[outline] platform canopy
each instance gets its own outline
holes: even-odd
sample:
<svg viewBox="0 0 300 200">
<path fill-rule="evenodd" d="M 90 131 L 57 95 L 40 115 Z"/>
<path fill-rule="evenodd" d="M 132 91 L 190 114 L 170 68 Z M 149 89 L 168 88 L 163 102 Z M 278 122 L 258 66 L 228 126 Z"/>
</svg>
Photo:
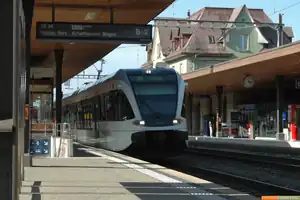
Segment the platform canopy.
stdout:
<svg viewBox="0 0 300 200">
<path fill-rule="evenodd" d="M 53 7 L 55 7 L 55 22 L 86 22 L 109 23 L 111 15 L 110 8 L 113 8 L 114 23 L 120 23 L 124 24 L 128 23 L 139 24 L 146 24 L 171 4 L 175 0 L 35 0 L 35 4 L 32 27 L 32 65 L 40 67 L 51 67 L 55 66 L 53 50 L 56 48 L 61 48 L 65 49 L 63 64 L 63 81 L 67 80 L 99 60 L 109 53 L 120 44 L 104 44 L 78 43 L 74 44 L 70 43 L 56 43 L 42 42 L 36 39 L 36 21 L 51 22 L 52 20 Z"/>
<path fill-rule="evenodd" d="M 216 93 L 216 86 L 223 86 L 225 91 L 234 91 L 243 89 L 243 79 L 247 76 L 252 76 L 255 81 L 255 86 L 261 86 L 269 82 L 271 82 L 275 79 L 276 75 L 293 76 L 300 76 L 300 41 L 298 41 L 290 44 L 258 53 L 249 57 L 237 59 L 211 66 L 183 75 L 183 79 L 188 82 L 188 88 L 189 92 L 201 94 L 212 94 Z"/>
</svg>

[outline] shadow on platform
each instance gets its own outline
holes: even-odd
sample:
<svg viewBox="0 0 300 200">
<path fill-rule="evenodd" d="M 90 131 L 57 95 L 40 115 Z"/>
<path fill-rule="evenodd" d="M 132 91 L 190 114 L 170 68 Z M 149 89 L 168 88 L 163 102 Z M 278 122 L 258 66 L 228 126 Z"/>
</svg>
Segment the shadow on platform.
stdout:
<svg viewBox="0 0 300 200">
<path fill-rule="evenodd" d="M 73 157 L 101 157 L 96 155 L 95 155 L 87 152 L 83 150 L 80 149 L 82 148 L 78 145 L 74 144 L 73 147 Z"/>
<path fill-rule="evenodd" d="M 167 199 L 178 200 L 212 200 L 216 199 L 220 200 L 224 199 L 229 200 L 251 200 L 256 199 L 255 197 L 241 193 L 234 192 L 229 188 L 222 187 L 216 188 L 216 185 L 212 183 L 197 184 L 187 183 L 168 183 L 146 182 L 121 182 L 119 186 L 80 186 L 80 189 L 73 188 L 75 189 L 71 192 L 68 188 L 68 192 L 63 189 L 65 186 L 60 187 L 61 189 L 59 193 L 62 195 L 79 195 L 77 196 L 88 195 L 92 199 L 103 199 L 101 198 L 109 194 L 115 196 L 114 200 L 115 199 L 119 199 L 130 193 L 141 200 L 163 200 Z M 40 189 L 43 185 L 42 181 L 37 181 L 33 183 L 31 188 L 32 196 L 31 200 L 41 200 L 43 195 L 56 194 L 54 193 L 41 192 Z M 122 187 L 128 191 L 129 193 L 120 191 L 115 193 L 111 191 L 117 189 L 115 188 Z M 132 199 L 130 198 L 124 198 L 126 199 Z M 97 191 L 94 189 L 97 188 Z"/>
<path fill-rule="evenodd" d="M 216 197 L 222 197 L 229 200 L 251 200 L 255 199 L 254 197 L 243 193 L 232 190 L 231 188 L 219 186 L 213 183 L 193 184 L 195 183 L 140 183 L 142 182 L 137 183 L 133 182 L 122 182 L 121 185 L 130 192 L 135 195 L 142 200 L 152 200 L 165 199 L 169 198 L 173 200 L 190 200 L 203 199 L 212 200 Z"/>
</svg>

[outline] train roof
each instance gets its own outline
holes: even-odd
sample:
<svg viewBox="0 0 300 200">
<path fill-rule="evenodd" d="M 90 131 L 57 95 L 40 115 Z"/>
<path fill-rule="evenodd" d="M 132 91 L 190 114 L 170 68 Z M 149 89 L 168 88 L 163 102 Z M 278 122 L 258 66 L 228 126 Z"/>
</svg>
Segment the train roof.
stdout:
<svg viewBox="0 0 300 200">
<path fill-rule="evenodd" d="M 73 92 L 63 96 L 63 99 L 65 99 L 78 94 L 82 92 L 86 91 L 91 88 L 95 86 L 99 85 L 111 79 L 116 78 L 114 77 L 122 73 L 123 73 L 131 75 L 139 75 L 144 74 L 145 71 L 150 69 L 143 69 L 139 68 L 137 69 L 120 69 L 114 73 L 100 77 L 100 79 L 94 82 L 87 83 L 83 85 L 79 88 Z M 174 69 L 170 68 L 154 68 L 156 69 L 151 69 L 153 75 L 154 74 L 163 74 L 176 73 L 176 71 Z"/>
<path fill-rule="evenodd" d="M 70 92 L 72 93 L 63 94 L 63 99 L 71 96 L 74 92 Z"/>
</svg>

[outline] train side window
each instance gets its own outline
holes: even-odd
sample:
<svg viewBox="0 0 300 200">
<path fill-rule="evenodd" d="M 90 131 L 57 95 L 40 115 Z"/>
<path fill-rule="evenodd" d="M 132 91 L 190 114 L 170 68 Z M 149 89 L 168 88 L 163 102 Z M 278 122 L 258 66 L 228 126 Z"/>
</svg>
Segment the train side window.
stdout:
<svg viewBox="0 0 300 200">
<path fill-rule="evenodd" d="M 87 126 L 87 107 L 85 103 L 84 102 L 82 106 L 83 114 L 83 127 L 82 127 L 84 130 Z"/>
<path fill-rule="evenodd" d="M 104 104 L 103 100 L 103 96 L 101 94 L 99 97 L 99 108 L 100 106 L 99 115 L 99 120 L 102 121 L 103 121 L 103 117 L 104 119 L 103 114 L 103 102 Z"/>
<path fill-rule="evenodd" d="M 77 127 L 78 129 L 82 129 L 83 128 L 83 124 L 84 118 L 81 104 L 80 102 L 78 105 L 77 120 L 78 118 L 77 123 Z"/>
<path fill-rule="evenodd" d="M 111 96 L 110 92 L 109 94 L 108 92 L 105 96 L 106 107 L 105 108 L 106 116 L 106 120 L 109 121 L 113 121 L 113 104 Z"/>
<path fill-rule="evenodd" d="M 116 94 L 117 96 L 117 91 L 110 91 L 108 94 L 109 102 L 108 109 L 107 113 L 108 111 L 108 116 L 109 116 L 108 120 L 111 121 L 116 121 L 117 119 L 117 101 Z"/>
<path fill-rule="evenodd" d="M 89 108 L 89 128 L 91 128 L 92 130 L 93 126 L 93 121 L 95 116 L 94 115 L 94 99 L 90 99 Z"/>
<path fill-rule="evenodd" d="M 81 124 L 83 130 L 85 128 L 86 120 L 86 109 L 84 105 L 82 105 L 82 114 L 83 118 Z"/>
<path fill-rule="evenodd" d="M 93 113 L 94 117 L 94 121 L 98 121 L 100 120 L 99 116 L 100 118 L 100 111 L 99 100 L 99 96 L 98 96 L 94 98 L 94 102 L 93 107 L 94 105 L 93 111 L 94 111 Z"/>
<path fill-rule="evenodd" d="M 106 100 L 105 95 L 101 95 L 100 97 L 101 101 L 100 104 L 101 108 L 100 119 L 101 121 L 105 121 L 106 119 Z"/>
<path fill-rule="evenodd" d="M 99 108 L 98 113 L 99 111 L 99 119 L 97 120 L 102 121 L 102 99 L 101 94 L 99 97 L 98 95 L 98 100 Z"/>
<path fill-rule="evenodd" d="M 84 111 L 84 128 L 87 129 L 91 129 L 93 128 L 92 124 L 93 118 L 93 99 L 89 99 L 84 101 L 84 107 L 83 105 Z"/>
<path fill-rule="evenodd" d="M 77 109 L 76 105 L 71 105 L 70 114 L 70 122 L 73 126 L 74 124 L 75 122 L 76 124 L 77 118 L 76 120 Z"/>
<path fill-rule="evenodd" d="M 119 98 L 120 102 L 119 104 L 121 105 L 120 110 L 120 116 L 121 120 L 129 120 L 135 118 L 134 113 L 127 97 L 123 91 L 121 90 L 119 90 L 119 96 L 120 96 Z"/>
<path fill-rule="evenodd" d="M 134 118 L 134 114 L 130 104 L 126 96 L 123 91 L 119 90 L 115 90 L 100 96 L 99 105 L 100 109 L 99 110 L 100 117 L 99 115 L 100 121 L 120 121 L 132 119 Z"/>
<path fill-rule="evenodd" d="M 112 121 L 112 103 L 111 98 L 109 93 L 107 93 L 105 94 L 106 104 L 105 110 L 106 114 L 106 120 L 108 121 Z"/>
<path fill-rule="evenodd" d="M 62 122 L 67 122 L 67 106 L 66 106 L 62 108 Z"/>
<path fill-rule="evenodd" d="M 84 119 L 84 127 L 82 128 L 87 129 L 88 127 L 88 106 L 85 101 L 83 104 Z"/>
<path fill-rule="evenodd" d="M 117 91 L 116 92 L 116 98 L 115 96 L 116 100 L 116 120 L 120 121 L 124 120 L 122 118 L 122 102 L 123 104 L 122 99 L 123 98 L 120 92 L 120 90 L 119 90 Z"/>
</svg>

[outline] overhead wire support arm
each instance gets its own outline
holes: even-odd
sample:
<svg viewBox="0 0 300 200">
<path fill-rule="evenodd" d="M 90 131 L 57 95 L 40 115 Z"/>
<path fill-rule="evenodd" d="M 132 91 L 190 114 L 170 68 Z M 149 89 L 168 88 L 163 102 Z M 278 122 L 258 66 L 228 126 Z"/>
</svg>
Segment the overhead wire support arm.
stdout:
<svg viewBox="0 0 300 200">
<path fill-rule="evenodd" d="M 103 65 L 105 62 L 105 60 L 103 59 L 101 59 L 101 66 L 99 70 L 95 65 L 94 63 L 93 65 L 94 67 L 97 71 L 97 80 L 99 80 L 103 69 Z"/>
</svg>

